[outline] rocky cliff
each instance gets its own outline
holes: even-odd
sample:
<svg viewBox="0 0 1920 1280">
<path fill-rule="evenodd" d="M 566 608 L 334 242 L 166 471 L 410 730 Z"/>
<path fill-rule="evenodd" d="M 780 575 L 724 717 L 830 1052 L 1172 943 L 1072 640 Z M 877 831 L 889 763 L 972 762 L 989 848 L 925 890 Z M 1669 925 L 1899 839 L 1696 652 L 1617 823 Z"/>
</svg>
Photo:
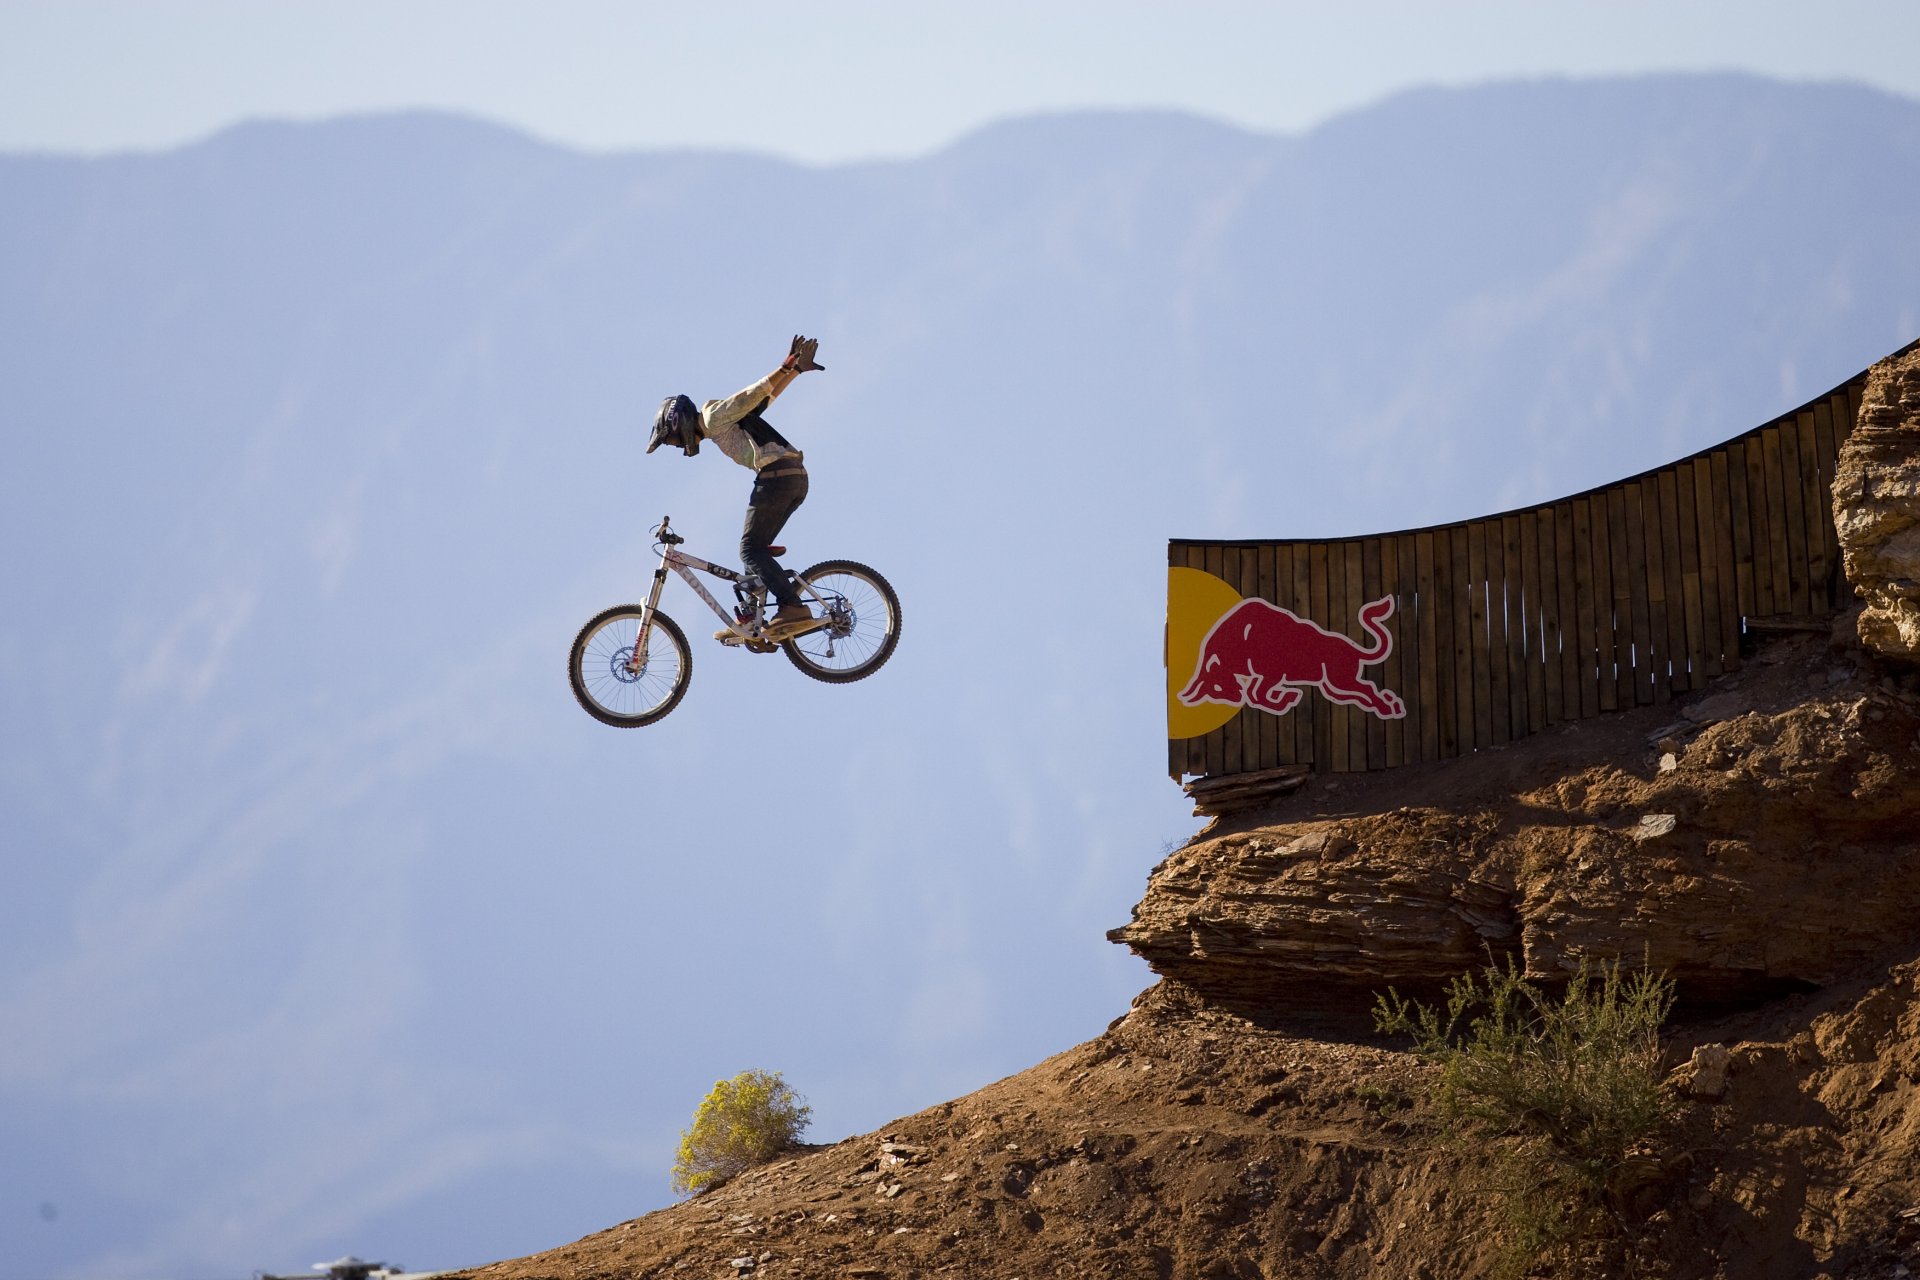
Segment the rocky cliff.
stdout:
<svg viewBox="0 0 1920 1280">
<path fill-rule="evenodd" d="M 1858 422 L 1839 454 L 1833 491 L 1834 514 L 1847 576 L 1866 605 L 1856 621 L 1859 640 L 1879 652 L 1911 661 L 1920 659 L 1920 343 L 1872 367 Z"/>
</svg>

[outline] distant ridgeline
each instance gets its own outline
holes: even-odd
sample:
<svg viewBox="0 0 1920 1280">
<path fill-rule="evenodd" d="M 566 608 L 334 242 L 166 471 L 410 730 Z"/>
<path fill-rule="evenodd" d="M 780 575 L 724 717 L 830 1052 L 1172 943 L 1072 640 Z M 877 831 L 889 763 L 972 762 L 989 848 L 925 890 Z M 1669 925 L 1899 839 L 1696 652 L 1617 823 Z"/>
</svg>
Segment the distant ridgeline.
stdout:
<svg viewBox="0 0 1920 1280">
<path fill-rule="evenodd" d="M 1171 540 L 1166 645 L 1170 773 L 1219 779 L 1275 770 L 1276 782 L 1306 772 L 1362 771 L 1448 758 L 1510 741 L 1566 721 L 1666 701 L 1740 665 L 1742 637 L 1755 630 L 1820 627 L 1847 600 L 1830 498 L 1836 453 L 1857 420 L 1866 371 L 1790 413 L 1681 461 L 1554 502 L 1431 528 L 1340 539 L 1281 541 Z"/>
</svg>

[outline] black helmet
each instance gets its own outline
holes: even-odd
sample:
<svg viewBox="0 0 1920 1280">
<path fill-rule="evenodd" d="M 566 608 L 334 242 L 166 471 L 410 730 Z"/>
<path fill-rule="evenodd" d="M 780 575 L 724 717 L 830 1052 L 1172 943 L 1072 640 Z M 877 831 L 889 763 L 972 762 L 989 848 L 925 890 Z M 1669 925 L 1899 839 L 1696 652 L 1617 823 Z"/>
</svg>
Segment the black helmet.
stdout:
<svg viewBox="0 0 1920 1280">
<path fill-rule="evenodd" d="M 687 457 L 695 456 L 704 434 L 699 412 L 691 399 L 683 394 L 669 397 L 663 401 L 657 414 L 646 453 L 650 453 L 663 444 L 680 445 Z"/>
</svg>

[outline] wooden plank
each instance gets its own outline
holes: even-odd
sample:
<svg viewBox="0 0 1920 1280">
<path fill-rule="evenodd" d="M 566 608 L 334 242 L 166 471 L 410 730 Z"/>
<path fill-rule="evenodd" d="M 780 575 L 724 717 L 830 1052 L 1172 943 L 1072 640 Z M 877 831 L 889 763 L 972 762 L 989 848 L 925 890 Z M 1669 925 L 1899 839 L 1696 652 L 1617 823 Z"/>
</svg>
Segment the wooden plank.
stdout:
<svg viewBox="0 0 1920 1280">
<path fill-rule="evenodd" d="M 1599 710 L 1603 712 L 1618 710 L 1617 677 L 1615 667 L 1613 610 L 1612 563 L 1605 495 L 1600 493 L 1589 498 L 1592 551 L 1592 582 L 1595 624 L 1588 643 L 1594 655 Z"/>
<path fill-rule="evenodd" d="M 1449 529 L 1451 590 L 1449 604 L 1453 614 L 1453 687 L 1455 755 L 1464 755 L 1475 749 L 1474 688 L 1473 595 L 1469 527 L 1462 522 Z"/>
<path fill-rule="evenodd" d="M 1767 461 L 1766 440 L 1769 432 L 1762 431 L 1746 437 L 1748 490 L 1755 586 L 1754 604 L 1750 616 L 1763 616 L 1778 613 L 1781 607 L 1776 602 L 1775 571 L 1778 566 L 1773 551 L 1773 531 L 1777 527 L 1773 515 L 1774 495 L 1770 493 L 1767 479 L 1771 471 Z"/>
<path fill-rule="evenodd" d="M 1572 502 L 1572 534 L 1574 538 L 1574 585 L 1580 594 L 1580 714 L 1591 717 L 1599 715 L 1599 609 L 1599 581 L 1594 570 L 1594 509 L 1591 498 L 1577 497 Z"/>
<path fill-rule="evenodd" d="M 1293 764 L 1290 742 L 1284 753 L 1280 745 L 1281 718 L 1263 710 L 1256 718 L 1258 726 L 1253 738 L 1253 750 L 1248 754 L 1247 765 L 1248 773 Z M 1273 543 L 1262 543 L 1256 548 L 1254 570 L 1259 598 L 1278 604 L 1279 590 L 1277 576 L 1280 547 Z"/>
<path fill-rule="evenodd" d="M 1210 758 L 1217 749 L 1220 731 L 1216 728 L 1191 740 L 1192 756 L 1192 773 L 1198 776 L 1205 776 L 1210 770 Z M 1189 549 L 1189 566 L 1198 569 L 1207 570 L 1207 548 L 1195 546 Z"/>
<path fill-rule="evenodd" d="M 1836 424 L 1837 443 L 1844 443 L 1858 425 L 1868 378 L 1864 373 L 1846 386 L 1849 408 L 1846 416 L 1845 431 L 1839 430 L 1840 424 Z"/>
<path fill-rule="evenodd" d="M 1573 503 L 1564 500 L 1553 507 L 1555 562 L 1556 567 L 1555 586 L 1561 635 L 1560 670 L 1563 718 L 1573 720 L 1592 713 L 1583 710 L 1578 609 L 1577 544 Z"/>
<path fill-rule="evenodd" d="M 1793 433 L 1799 442 L 1801 497 L 1801 515 L 1805 520 L 1805 536 L 1807 540 L 1807 612 L 1818 615 L 1826 611 L 1826 542 L 1834 533 L 1834 518 L 1827 513 L 1834 508 L 1833 500 L 1820 498 L 1820 428 L 1817 414 L 1809 408 L 1793 418 Z"/>
<path fill-rule="evenodd" d="M 1828 612 L 1827 568 L 1836 536 L 1831 515 L 1831 496 L 1822 479 L 1818 425 L 1824 401 L 1799 414 L 1797 423 L 1802 463 L 1803 506 L 1806 522 L 1810 613 L 1818 615 Z"/>
<path fill-rule="evenodd" d="M 1787 421 L 1783 428 L 1783 446 L 1790 442 L 1795 463 L 1784 479 L 1797 490 L 1789 496 L 1789 503 L 1799 512 L 1802 541 L 1797 554 L 1799 558 L 1797 581 L 1804 583 L 1800 606 L 1805 616 L 1815 616 L 1824 612 L 1821 602 L 1820 580 L 1815 571 L 1821 514 L 1817 495 L 1817 459 L 1815 455 L 1815 429 L 1812 409 L 1808 408 Z"/>
<path fill-rule="evenodd" d="M 1318 766 L 1324 759 L 1315 754 L 1314 723 L 1318 713 L 1312 695 L 1305 695 L 1287 715 L 1286 720 L 1292 723 L 1296 757 L 1300 761 Z M 1296 545 L 1293 558 L 1293 602 L 1290 606 L 1298 616 L 1311 617 L 1312 548 L 1305 544 Z"/>
<path fill-rule="evenodd" d="M 1227 771 L 1225 756 L 1225 731 L 1223 726 L 1210 731 L 1205 737 L 1205 768 L 1203 772 L 1209 775 L 1220 775 Z M 1217 546 L 1203 548 L 1203 566 L 1205 571 L 1224 580 L 1223 549 Z"/>
<path fill-rule="evenodd" d="M 1199 776 L 1206 772 L 1206 741 L 1208 734 L 1180 740 L 1177 763 L 1183 775 Z M 1205 563 L 1203 550 L 1186 542 L 1170 547 L 1170 563 L 1177 554 L 1179 566 L 1196 569 L 1204 569 Z"/>
<path fill-rule="evenodd" d="M 1756 614 L 1754 587 L 1754 561 L 1746 460 L 1747 442 L 1742 438 L 1731 443 L 1722 453 L 1726 460 L 1729 500 L 1728 512 L 1734 560 L 1736 620 Z"/>
<path fill-rule="evenodd" d="M 1692 674 L 1688 668 L 1685 612 L 1684 564 L 1681 547 L 1683 537 L 1677 481 L 1673 469 L 1669 467 L 1658 472 L 1659 504 L 1662 529 L 1661 572 L 1665 581 L 1666 609 L 1666 657 L 1670 690 L 1676 695 L 1693 689 Z"/>
<path fill-rule="evenodd" d="M 1738 671 L 1741 666 L 1740 638 L 1741 634 L 1736 565 L 1733 540 L 1730 483 L 1731 468 L 1727 452 L 1722 449 L 1709 454 L 1702 463 L 1709 473 L 1712 549 L 1716 572 L 1717 593 L 1718 645 L 1722 671 Z"/>
<path fill-rule="evenodd" d="M 1642 575 L 1647 602 L 1646 639 L 1648 678 L 1653 701 L 1657 704 L 1668 702 L 1672 695 L 1668 626 L 1669 618 L 1668 580 L 1664 566 L 1665 529 L 1658 476 L 1642 476 L 1637 482 L 1644 552 Z"/>
<path fill-rule="evenodd" d="M 1484 530 L 1485 554 L 1485 600 L 1487 665 L 1486 694 L 1491 745 L 1502 745 L 1511 740 L 1506 646 L 1504 537 L 1500 520 L 1496 518 L 1479 522 Z"/>
<path fill-rule="evenodd" d="M 1690 688 L 1701 688 L 1706 681 L 1704 617 L 1696 499 L 1691 464 L 1677 464 L 1669 469 L 1674 476 L 1677 490 L 1686 661 L 1689 673 Z"/>
<path fill-rule="evenodd" d="M 1419 581 L 1418 535 L 1406 534 L 1396 538 L 1396 557 L 1404 615 L 1396 627 L 1396 646 L 1405 645 L 1400 675 L 1401 685 L 1395 688 L 1406 709 L 1403 725 L 1403 754 L 1406 763 L 1417 763 L 1423 759 L 1420 689 L 1422 672 L 1425 664 L 1420 637 L 1421 601 Z"/>
<path fill-rule="evenodd" d="M 1385 539 L 1376 535 L 1359 543 L 1361 567 L 1361 589 L 1356 595 L 1362 604 L 1389 594 L 1384 580 L 1385 570 Z M 1386 766 L 1386 721 L 1361 709 L 1357 719 L 1363 730 L 1366 767 L 1372 771 Z M 1359 625 L 1357 608 L 1354 621 L 1356 643 L 1369 644 L 1372 637 Z M 1364 669 L 1362 674 L 1380 684 L 1384 666 L 1375 666 L 1370 671 Z M 1387 625 L 1393 626 L 1390 618 Z"/>
<path fill-rule="evenodd" d="M 1334 773 L 1338 768 L 1334 762 L 1332 720 L 1332 705 L 1316 693 L 1307 693 L 1302 702 L 1313 702 L 1313 766 L 1324 773 Z M 1332 567 L 1336 559 L 1327 543 L 1313 543 L 1313 579 L 1308 599 L 1313 609 L 1311 620 L 1319 622 L 1327 617 L 1327 597 L 1332 594 Z"/>
<path fill-rule="evenodd" d="M 1472 745 L 1475 750 L 1492 745 L 1491 678 L 1487 607 L 1487 541 L 1485 524 L 1481 521 L 1471 521 L 1466 524 L 1468 553 L 1468 603 L 1471 673 Z"/>
<path fill-rule="evenodd" d="M 1527 676 L 1526 649 L 1528 634 L 1524 595 L 1525 583 L 1523 521 L 1519 515 L 1504 515 L 1500 523 L 1504 555 L 1503 585 L 1505 601 L 1504 617 L 1508 731 L 1511 739 L 1518 739 L 1528 734 Z"/>
<path fill-rule="evenodd" d="M 1762 437 L 1764 455 L 1768 526 L 1767 533 L 1773 596 L 1773 612 L 1792 615 L 1798 612 L 1791 576 L 1791 541 L 1788 529 L 1791 522 L 1783 480 L 1784 474 L 1782 433 L 1778 425 L 1767 428 Z"/>
<path fill-rule="evenodd" d="M 1358 613 L 1370 593 L 1367 577 L 1366 548 L 1374 539 L 1348 541 L 1345 545 L 1347 568 L 1347 607 L 1341 612 L 1338 629 L 1354 637 L 1357 644 L 1366 642 L 1358 621 Z M 1350 766 L 1355 772 L 1374 767 L 1371 756 L 1372 734 L 1378 720 L 1365 708 L 1350 704 L 1342 707 L 1347 719 Z"/>
<path fill-rule="evenodd" d="M 1616 484 L 1605 490 L 1611 577 L 1610 604 L 1611 626 L 1608 633 L 1614 667 L 1615 706 L 1627 710 L 1637 704 L 1632 647 L 1632 580 L 1627 529 L 1625 484 Z"/>
<path fill-rule="evenodd" d="M 1426 763 L 1441 758 L 1439 657 L 1440 615 L 1435 560 L 1435 533 L 1429 529 L 1414 535 L 1415 581 L 1418 597 L 1418 632 L 1419 665 L 1417 698 L 1414 703 L 1418 708 L 1419 759 Z"/>
<path fill-rule="evenodd" d="M 1329 594 L 1327 611 L 1320 621 L 1328 630 L 1341 630 L 1341 619 L 1349 614 L 1346 549 L 1344 543 L 1335 543 L 1329 546 Z M 1347 772 L 1359 767 L 1353 762 L 1351 747 L 1351 713 L 1344 707 L 1323 697 L 1319 700 L 1330 725 L 1330 762 L 1334 771 Z"/>
<path fill-rule="evenodd" d="M 1263 731 L 1272 717 L 1255 705 L 1249 704 L 1242 714 L 1242 729 L 1240 773 L 1252 773 L 1271 766 L 1262 762 L 1261 740 Z M 1242 598 L 1266 598 L 1261 588 L 1259 567 L 1263 546 L 1258 543 L 1241 548 L 1239 582 Z"/>
<path fill-rule="evenodd" d="M 1542 606 L 1541 583 L 1545 580 L 1540 561 L 1540 511 L 1536 509 L 1521 514 L 1521 598 L 1525 621 L 1525 649 L 1522 656 L 1526 694 L 1526 727 L 1529 734 L 1543 731 L 1549 724 L 1544 667 L 1544 636 L 1546 612 Z"/>
<path fill-rule="evenodd" d="M 1557 582 L 1557 562 L 1553 559 L 1554 549 L 1553 507 L 1544 505 L 1533 511 L 1536 550 L 1531 573 L 1530 585 L 1533 602 L 1529 616 L 1539 620 L 1539 642 L 1535 660 L 1539 670 L 1545 726 L 1557 725 L 1564 717 L 1559 676 L 1559 632 Z"/>
<path fill-rule="evenodd" d="M 1622 632 L 1621 643 L 1632 666 L 1632 705 L 1649 705 L 1655 700 L 1652 655 L 1648 564 L 1643 484 L 1636 479 L 1620 486 L 1623 509 L 1624 559 L 1628 574 L 1627 623 Z"/>
<path fill-rule="evenodd" d="M 1703 671 L 1709 680 L 1723 674 L 1717 548 L 1710 465 L 1701 457 L 1681 465 L 1682 481 L 1690 484 L 1693 492 L 1701 615 L 1700 651 Z"/>
<path fill-rule="evenodd" d="M 1403 688 L 1407 646 L 1404 642 L 1412 619 L 1411 592 L 1402 592 L 1400 577 L 1400 539 L 1396 537 L 1378 538 L 1379 580 L 1382 594 L 1394 598 L 1394 611 L 1385 622 L 1393 639 L 1392 648 L 1379 668 L 1381 685 L 1401 698 L 1403 704 L 1411 707 L 1409 696 Z M 1407 762 L 1405 719 L 1383 720 L 1383 766 L 1394 767 Z"/>
<path fill-rule="evenodd" d="M 1284 608 L 1292 608 L 1292 592 L 1291 571 L 1294 543 L 1276 543 L 1267 549 L 1271 557 L 1270 563 L 1265 552 L 1261 564 L 1262 582 L 1270 586 L 1269 599 Z M 1272 767 L 1284 767 L 1303 763 L 1295 751 L 1292 719 L 1287 716 L 1268 716 L 1269 727 L 1262 739 L 1263 750 L 1274 763 Z"/>
<path fill-rule="evenodd" d="M 1218 759 L 1218 767 L 1208 770 L 1213 775 L 1233 774 L 1243 772 L 1241 753 L 1243 731 L 1251 713 L 1243 706 L 1218 731 L 1221 746 L 1217 757 L 1210 756 L 1210 760 Z M 1243 597 L 1246 593 L 1241 581 L 1240 564 L 1241 553 L 1239 547 L 1210 548 L 1209 557 L 1216 567 L 1210 570 L 1235 588 Z"/>
<path fill-rule="evenodd" d="M 1814 603 L 1815 583 L 1812 568 L 1810 527 L 1814 513 L 1807 511 L 1807 478 L 1801 443 L 1800 417 L 1804 417 L 1811 427 L 1811 416 L 1809 412 L 1783 422 L 1781 430 L 1781 447 L 1783 466 L 1783 482 L 1791 515 L 1788 530 L 1791 560 L 1790 571 L 1794 595 L 1794 612 L 1801 617 L 1821 612 Z"/>
</svg>

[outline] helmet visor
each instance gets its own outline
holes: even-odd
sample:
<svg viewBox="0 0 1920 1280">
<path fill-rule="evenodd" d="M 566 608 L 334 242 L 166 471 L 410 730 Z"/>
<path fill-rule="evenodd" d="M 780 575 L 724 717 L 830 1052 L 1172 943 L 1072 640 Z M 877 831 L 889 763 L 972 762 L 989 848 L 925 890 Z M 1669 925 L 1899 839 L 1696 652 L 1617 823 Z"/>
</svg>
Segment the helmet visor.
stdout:
<svg viewBox="0 0 1920 1280">
<path fill-rule="evenodd" d="M 700 433 L 698 426 L 698 411 L 686 395 L 665 398 L 657 412 L 650 439 L 645 452 L 650 453 L 663 444 L 679 446 L 690 456 L 697 450 Z"/>
</svg>

